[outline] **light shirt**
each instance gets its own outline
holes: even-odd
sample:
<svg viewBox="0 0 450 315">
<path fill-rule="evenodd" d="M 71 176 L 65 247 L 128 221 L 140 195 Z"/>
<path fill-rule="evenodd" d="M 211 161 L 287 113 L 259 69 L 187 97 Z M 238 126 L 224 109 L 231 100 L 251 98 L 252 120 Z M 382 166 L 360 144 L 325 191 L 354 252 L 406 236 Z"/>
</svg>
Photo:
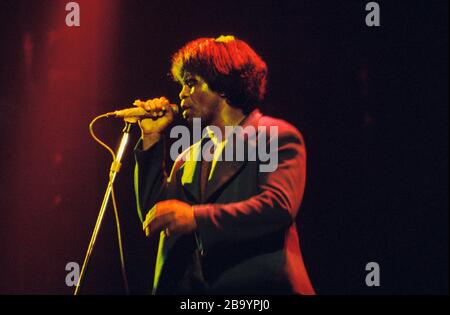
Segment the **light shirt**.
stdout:
<svg viewBox="0 0 450 315">
<path fill-rule="evenodd" d="M 214 148 L 214 153 L 211 168 L 208 177 L 208 181 L 210 181 L 212 177 L 215 167 L 224 148 L 228 141 L 227 137 L 224 138 L 226 139 L 220 139 L 215 135 L 213 130 L 208 126 L 207 128 L 206 126 L 206 131 L 209 137 L 214 144 L 215 150 Z M 201 139 L 203 140 L 206 136 L 206 135 Z"/>
</svg>

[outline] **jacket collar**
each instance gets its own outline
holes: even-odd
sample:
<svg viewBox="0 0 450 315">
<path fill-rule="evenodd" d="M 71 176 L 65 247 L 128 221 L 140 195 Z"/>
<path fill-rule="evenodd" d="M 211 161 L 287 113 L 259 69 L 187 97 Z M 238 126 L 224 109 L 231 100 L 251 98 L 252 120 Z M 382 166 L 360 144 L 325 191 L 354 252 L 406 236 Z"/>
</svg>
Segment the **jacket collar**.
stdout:
<svg viewBox="0 0 450 315">
<path fill-rule="evenodd" d="M 228 149 L 236 155 L 236 144 L 241 142 L 245 151 L 244 160 L 233 159 L 232 161 L 218 161 L 213 170 L 211 179 L 207 184 L 205 193 L 201 201 L 200 198 L 200 173 L 201 163 L 200 158 L 202 140 L 198 141 L 190 147 L 189 152 L 191 158 L 186 160 L 180 170 L 183 170 L 182 179 L 182 187 L 198 202 L 205 203 L 211 200 L 216 192 L 230 181 L 234 176 L 247 162 L 247 150 L 251 150 L 250 146 L 254 146 L 253 152 L 256 152 L 256 137 L 249 137 L 245 130 L 248 127 L 253 127 L 257 133 L 258 127 L 258 122 L 262 115 L 258 109 L 254 109 L 240 124 L 241 128 L 237 128 L 234 134 L 236 134 L 236 141 L 229 137 L 222 152 L 222 159 Z"/>
</svg>

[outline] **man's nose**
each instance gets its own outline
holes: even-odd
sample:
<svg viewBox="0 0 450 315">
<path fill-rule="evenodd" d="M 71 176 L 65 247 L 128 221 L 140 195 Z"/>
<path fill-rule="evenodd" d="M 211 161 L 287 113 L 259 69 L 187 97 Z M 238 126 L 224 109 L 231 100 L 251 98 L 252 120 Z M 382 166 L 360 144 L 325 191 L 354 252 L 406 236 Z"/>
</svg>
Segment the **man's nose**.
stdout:
<svg viewBox="0 0 450 315">
<path fill-rule="evenodd" d="M 186 85 L 184 85 L 180 93 L 179 92 L 179 96 L 180 100 L 182 100 L 186 98 L 190 95 L 190 90 L 188 86 Z"/>
</svg>

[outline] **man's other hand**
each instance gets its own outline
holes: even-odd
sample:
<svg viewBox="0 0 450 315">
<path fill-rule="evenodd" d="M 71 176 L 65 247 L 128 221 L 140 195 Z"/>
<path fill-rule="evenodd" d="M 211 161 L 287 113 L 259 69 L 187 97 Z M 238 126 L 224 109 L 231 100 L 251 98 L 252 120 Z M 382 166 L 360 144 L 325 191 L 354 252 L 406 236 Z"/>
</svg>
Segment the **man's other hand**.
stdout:
<svg viewBox="0 0 450 315">
<path fill-rule="evenodd" d="M 167 235 L 174 233 L 186 234 L 194 231 L 197 227 L 195 220 L 193 206 L 179 200 L 173 199 L 159 202 L 148 212 L 142 226 L 147 237 L 149 237 L 164 230 Z"/>
</svg>

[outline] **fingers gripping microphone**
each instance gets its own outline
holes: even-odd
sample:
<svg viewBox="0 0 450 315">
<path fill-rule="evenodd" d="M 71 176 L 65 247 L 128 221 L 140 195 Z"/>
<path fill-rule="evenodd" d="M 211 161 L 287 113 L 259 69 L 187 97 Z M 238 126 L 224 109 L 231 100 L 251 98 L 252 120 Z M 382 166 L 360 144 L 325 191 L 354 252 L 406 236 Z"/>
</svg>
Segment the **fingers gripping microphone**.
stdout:
<svg viewBox="0 0 450 315">
<path fill-rule="evenodd" d="M 156 116 L 140 107 L 133 107 L 135 108 L 130 108 L 107 113 L 106 115 L 109 117 L 126 118 L 137 119 L 152 118 L 156 118 Z M 179 114 L 179 109 L 177 105 L 175 104 L 168 104 L 175 115 Z M 163 110 L 164 115 L 166 111 Z"/>
</svg>

